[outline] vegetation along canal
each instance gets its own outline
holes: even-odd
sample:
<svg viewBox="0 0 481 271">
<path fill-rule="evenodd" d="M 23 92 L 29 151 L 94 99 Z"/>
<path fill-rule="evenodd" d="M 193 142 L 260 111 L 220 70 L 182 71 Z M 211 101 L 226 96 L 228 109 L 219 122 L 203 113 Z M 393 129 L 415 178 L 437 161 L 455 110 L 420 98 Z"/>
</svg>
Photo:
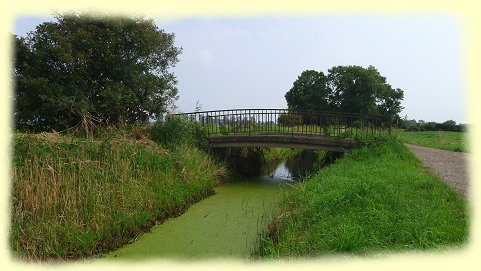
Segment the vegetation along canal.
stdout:
<svg viewBox="0 0 481 271">
<path fill-rule="evenodd" d="M 216 194 L 191 206 L 185 213 L 178 217 L 170 219 L 156 226 L 149 232 L 144 234 L 136 241 L 106 255 L 106 258 L 137 259 L 150 258 L 189 259 L 212 258 L 248 258 L 259 242 L 259 234 L 265 232 L 276 211 L 277 202 L 282 197 L 282 193 L 288 189 L 301 172 L 306 172 L 305 168 L 296 167 L 296 165 L 306 165 L 305 157 L 318 157 L 314 152 L 302 156 L 304 163 L 300 163 L 299 155 L 290 157 L 287 161 L 282 161 L 275 170 L 266 175 L 253 177 L 243 177 L 217 188 Z"/>
</svg>

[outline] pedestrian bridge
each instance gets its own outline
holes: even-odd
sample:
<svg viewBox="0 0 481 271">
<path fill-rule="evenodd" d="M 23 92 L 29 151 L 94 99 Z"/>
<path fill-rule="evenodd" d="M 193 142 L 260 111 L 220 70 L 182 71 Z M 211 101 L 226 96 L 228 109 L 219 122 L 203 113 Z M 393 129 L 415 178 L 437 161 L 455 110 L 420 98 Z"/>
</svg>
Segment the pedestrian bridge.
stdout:
<svg viewBox="0 0 481 271">
<path fill-rule="evenodd" d="M 216 148 L 237 147 L 283 147 L 322 150 L 340 152 L 346 152 L 360 145 L 360 139 L 372 139 L 383 133 L 390 133 L 391 127 L 391 119 L 385 116 L 336 112 L 313 111 L 309 110 L 275 109 L 228 109 L 226 110 L 202 111 L 198 112 L 175 114 L 168 116 L 168 118 L 184 118 L 199 123 L 208 135 L 208 139 L 212 147 Z"/>
</svg>

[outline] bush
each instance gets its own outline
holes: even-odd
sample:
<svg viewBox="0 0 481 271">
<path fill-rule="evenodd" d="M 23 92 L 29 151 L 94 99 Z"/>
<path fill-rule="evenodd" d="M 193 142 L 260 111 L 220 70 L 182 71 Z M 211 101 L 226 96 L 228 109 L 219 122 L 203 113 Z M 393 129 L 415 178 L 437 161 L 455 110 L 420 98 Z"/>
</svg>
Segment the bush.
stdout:
<svg viewBox="0 0 481 271">
<path fill-rule="evenodd" d="M 298 114 L 281 113 L 278 118 L 278 121 L 279 125 L 284 126 L 292 127 L 293 126 L 298 126 L 302 124 L 303 122 L 302 116 Z"/>
<path fill-rule="evenodd" d="M 406 129 L 406 131 L 419 131 L 422 129 L 417 125 L 413 126 L 411 126 Z"/>
<path fill-rule="evenodd" d="M 466 130 L 464 124 L 456 124 L 456 122 L 452 120 L 449 120 L 442 123 L 433 122 L 429 122 L 425 123 L 420 121 L 418 124 L 415 120 L 410 120 L 412 121 L 403 121 L 403 125 L 401 125 L 401 128 L 405 129 L 405 130 L 410 132 L 421 131 L 444 131 L 463 132 Z"/>
<path fill-rule="evenodd" d="M 151 129 L 151 138 L 164 146 L 170 148 L 184 144 L 206 150 L 210 148 L 207 139 L 207 135 L 204 127 L 195 122 L 183 117 L 174 116 L 167 119 L 165 123 L 159 122 L 153 125 Z"/>
</svg>

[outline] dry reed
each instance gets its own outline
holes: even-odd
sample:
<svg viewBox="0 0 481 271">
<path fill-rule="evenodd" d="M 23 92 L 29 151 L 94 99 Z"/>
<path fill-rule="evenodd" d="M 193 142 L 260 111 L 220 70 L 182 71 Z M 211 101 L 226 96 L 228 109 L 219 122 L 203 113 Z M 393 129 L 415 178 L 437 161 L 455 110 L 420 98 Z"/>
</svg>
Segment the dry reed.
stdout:
<svg viewBox="0 0 481 271">
<path fill-rule="evenodd" d="M 64 259 L 93 255 L 117 247 L 135 236 L 153 220 L 173 215 L 181 209 L 202 197 L 212 193 L 213 187 L 225 174 L 225 170 L 213 162 L 208 155 L 196 149 L 185 146 L 176 151 L 168 151 L 151 142 L 147 144 L 123 138 L 100 141 L 63 137 L 56 135 L 44 134 L 40 135 L 17 135 L 14 139 L 12 175 L 13 184 L 11 194 L 11 224 L 10 241 L 13 250 L 24 259 L 42 260 L 55 258 Z"/>
</svg>

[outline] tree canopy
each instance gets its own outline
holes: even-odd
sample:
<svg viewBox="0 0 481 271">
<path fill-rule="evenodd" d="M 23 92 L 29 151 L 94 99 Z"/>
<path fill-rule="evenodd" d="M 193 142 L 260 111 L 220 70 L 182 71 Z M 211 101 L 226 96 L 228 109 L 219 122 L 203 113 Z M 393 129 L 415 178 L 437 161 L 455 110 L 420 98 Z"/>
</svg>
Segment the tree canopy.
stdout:
<svg viewBox="0 0 481 271">
<path fill-rule="evenodd" d="M 140 123 L 162 114 L 177 98 L 176 77 L 168 70 L 176 64 L 182 49 L 174 46 L 174 33 L 166 33 L 157 27 L 153 21 L 139 17 L 104 17 L 81 14 L 56 15 L 56 21 L 43 23 L 37 26 L 35 31 L 29 33 L 27 37 L 15 37 L 15 108 L 14 117 L 18 129 L 44 130 L 68 128 L 77 125 L 83 121 L 94 119 L 105 124 L 122 125 L 128 123 Z"/>
<path fill-rule="evenodd" d="M 295 109 L 300 109 L 317 110 L 326 111 L 330 110 L 329 97 L 330 93 L 327 87 L 327 77 L 322 72 L 318 72 L 314 70 L 307 70 L 302 73 L 294 83 L 292 88 L 284 95 L 290 108 Z"/>
<path fill-rule="evenodd" d="M 304 71 L 293 84 L 293 86 L 285 95 L 286 100 L 289 108 L 298 109 L 311 109 L 325 111 L 335 111 L 357 113 L 376 114 L 387 115 L 393 117 L 397 116 L 402 109 L 401 102 L 404 96 L 402 89 L 394 89 L 387 83 L 386 78 L 382 76 L 375 67 L 369 66 L 367 69 L 359 66 L 335 66 L 328 70 L 328 75 L 326 76 L 321 72 L 310 70 Z"/>
</svg>

